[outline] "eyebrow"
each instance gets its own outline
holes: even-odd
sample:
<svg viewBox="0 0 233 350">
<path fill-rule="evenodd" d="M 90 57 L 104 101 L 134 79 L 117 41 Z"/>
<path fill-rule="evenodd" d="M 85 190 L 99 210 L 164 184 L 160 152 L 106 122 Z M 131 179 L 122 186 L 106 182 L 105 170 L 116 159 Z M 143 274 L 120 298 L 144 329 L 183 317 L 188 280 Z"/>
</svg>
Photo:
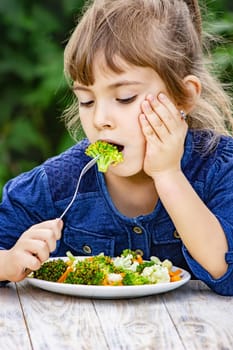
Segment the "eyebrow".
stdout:
<svg viewBox="0 0 233 350">
<path fill-rule="evenodd" d="M 135 81 L 123 80 L 109 85 L 108 88 L 112 89 L 117 88 L 123 86 L 141 85 L 144 83 L 137 81 Z M 73 87 L 73 91 L 77 90 L 80 91 L 89 91 L 92 90 L 87 87 L 82 85 L 76 85 L 76 83 Z"/>
</svg>

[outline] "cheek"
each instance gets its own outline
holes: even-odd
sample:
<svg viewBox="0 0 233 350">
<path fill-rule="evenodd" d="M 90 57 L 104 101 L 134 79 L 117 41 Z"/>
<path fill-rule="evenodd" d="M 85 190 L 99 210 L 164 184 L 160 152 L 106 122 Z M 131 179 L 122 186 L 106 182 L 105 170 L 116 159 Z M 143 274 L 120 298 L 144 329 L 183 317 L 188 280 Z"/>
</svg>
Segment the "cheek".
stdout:
<svg viewBox="0 0 233 350">
<path fill-rule="evenodd" d="M 142 131 L 141 125 L 139 119 L 139 113 L 137 113 L 137 114 L 131 121 L 128 125 L 127 130 L 128 128 L 128 133 L 134 141 L 135 143 L 144 144 L 145 142 L 145 138 Z"/>
<path fill-rule="evenodd" d="M 126 133 L 128 136 L 129 143 L 133 149 L 133 154 L 134 152 L 137 156 L 138 160 L 141 159 L 141 160 L 144 159 L 145 152 L 146 146 L 146 141 L 142 131 L 141 126 L 138 119 L 135 118 L 129 126 L 127 129 Z"/>
<path fill-rule="evenodd" d="M 135 126 L 134 131 L 132 136 L 135 141 L 135 146 L 137 149 L 139 158 L 144 159 L 146 148 L 146 142 L 145 137 L 142 131 L 141 125 L 138 118 L 135 122 Z"/>
<path fill-rule="evenodd" d="M 83 116 L 80 112 L 79 117 L 80 123 L 84 132 L 88 138 L 90 134 L 92 129 L 91 124 L 91 119 L 87 117 L 89 116 L 87 115 Z"/>
<path fill-rule="evenodd" d="M 88 113 L 86 113 L 80 109 L 79 112 L 79 119 L 83 127 L 89 123 L 90 119 L 90 116 L 89 118 Z"/>
</svg>

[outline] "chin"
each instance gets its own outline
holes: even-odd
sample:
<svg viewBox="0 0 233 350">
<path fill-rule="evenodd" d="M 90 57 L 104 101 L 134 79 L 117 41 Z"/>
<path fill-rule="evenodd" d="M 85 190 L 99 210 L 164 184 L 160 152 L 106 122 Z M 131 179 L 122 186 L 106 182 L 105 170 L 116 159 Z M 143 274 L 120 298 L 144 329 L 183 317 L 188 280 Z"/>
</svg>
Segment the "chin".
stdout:
<svg viewBox="0 0 233 350">
<path fill-rule="evenodd" d="M 115 166 L 113 166 L 113 165 L 109 167 L 109 172 L 113 173 L 114 175 L 124 177 L 131 177 L 137 175 L 143 171 L 142 167 L 137 164 L 131 164 L 127 162 L 123 162 Z"/>
</svg>

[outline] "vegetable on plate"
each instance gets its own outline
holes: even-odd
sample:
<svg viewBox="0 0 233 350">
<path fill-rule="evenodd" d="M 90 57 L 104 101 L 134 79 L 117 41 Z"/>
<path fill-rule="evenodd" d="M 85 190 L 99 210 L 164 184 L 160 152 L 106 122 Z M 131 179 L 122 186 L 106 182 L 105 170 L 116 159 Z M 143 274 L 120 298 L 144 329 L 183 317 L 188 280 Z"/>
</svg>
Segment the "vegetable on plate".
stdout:
<svg viewBox="0 0 233 350">
<path fill-rule="evenodd" d="M 88 257 L 75 257 L 68 251 L 66 260 L 60 258 L 49 260 L 42 264 L 41 268 L 31 274 L 31 277 L 48 281 L 61 283 L 106 286 L 119 286 L 136 285 L 153 284 L 180 281 L 182 278 L 182 269 L 173 269 L 172 263 L 166 259 L 162 263 L 158 257 L 151 257 L 149 261 L 144 261 L 140 255 L 133 251 L 126 248 L 119 257 L 113 258 L 102 253 L 96 256 Z"/>
</svg>

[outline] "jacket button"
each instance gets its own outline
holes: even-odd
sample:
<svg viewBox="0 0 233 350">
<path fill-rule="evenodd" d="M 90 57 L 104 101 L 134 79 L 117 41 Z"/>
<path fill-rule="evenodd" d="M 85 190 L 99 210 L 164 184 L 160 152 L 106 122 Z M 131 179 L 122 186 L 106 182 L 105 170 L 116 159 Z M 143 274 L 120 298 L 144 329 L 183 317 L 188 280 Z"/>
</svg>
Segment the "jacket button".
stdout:
<svg viewBox="0 0 233 350">
<path fill-rule="evenodd" d="M 85 244 L 82 248 L 83 252 L 87 254 L 91 254 L 92 252 L 92 250 L 90 246 L 86 245 Z"/>
<path fill-rule="evenodd" d="M 179 239 L 180 239 L 180 237 L 179 233 L 175 230 L 173 234 L 174 238 Z"/>
<path fill-rule="evenodd" d="M 140 227 L 136 226 L 134 227 L 133 228 L 134 233 L 138 234 L 142 234 L 142 229 Z"/>
</svg>

